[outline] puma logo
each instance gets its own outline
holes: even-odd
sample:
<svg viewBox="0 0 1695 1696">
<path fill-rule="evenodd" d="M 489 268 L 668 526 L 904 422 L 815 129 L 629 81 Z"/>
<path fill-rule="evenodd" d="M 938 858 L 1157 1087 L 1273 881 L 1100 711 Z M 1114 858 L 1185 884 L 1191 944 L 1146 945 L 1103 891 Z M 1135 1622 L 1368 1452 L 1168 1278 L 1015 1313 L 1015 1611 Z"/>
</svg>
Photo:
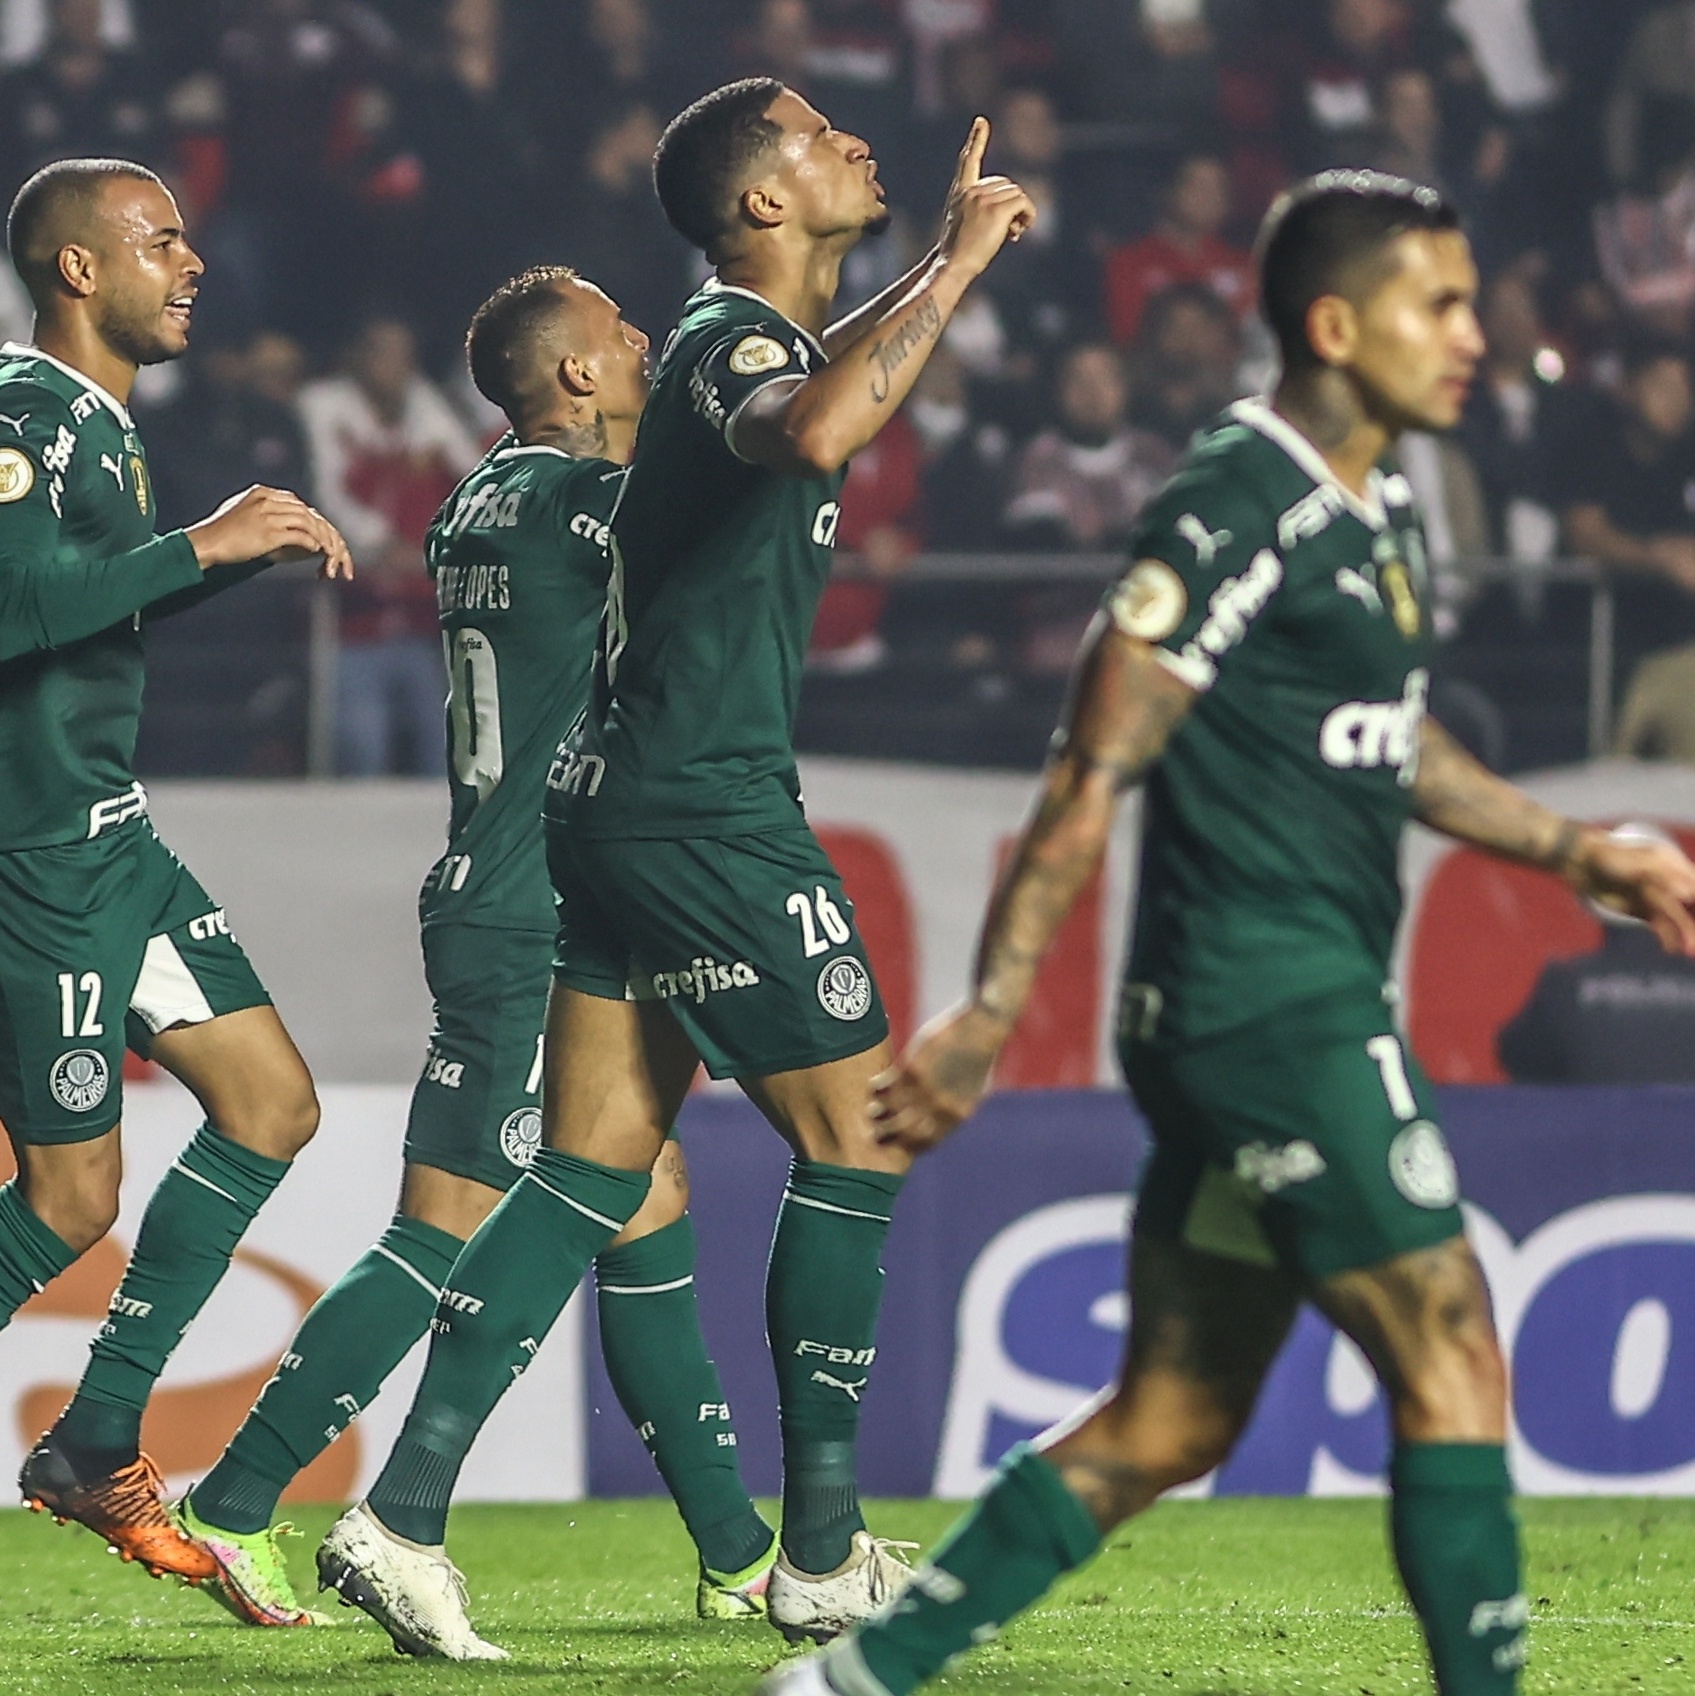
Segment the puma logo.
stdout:
<svg viewBox="0 0 1695 1696">
<path fill-rule="evenodd" d="M 857 1404 L 860 1400 L 860 1392 L 868 1381 L 865 1377 L 855 1381 L 844 1381 L 820 1369 L 814 1371 L 811 1377 L 811 1381 L 843 1392 L 849 1399 Z"/>
<path fill-rule="evenodd" d="M 13 416 L 0 414 L 0 423 L 4 423 L 13 429 L 14 433 L 21 437 L 23 433 L 23 427 L 31 415 L 27 414 Z"/>
<path fill-rule="evenodd" d="M 118 487 L 123 489 L 123 468 L 120 461 L 103 452 L 100 456 L 101 467 L 112 474 Z"/>
<path fill-rule="evenodd" d="M 1176 532 L 1194 548 L 1198 566 L 1204 569 L 1210 566 L 1221 548 L 1229 544 L 1234 537 L 1228 528 L 1210 532 L 1204 522 L 1193 514 L 1185 513 L 1177 519 L 1175 525 Z"/>
</svg>

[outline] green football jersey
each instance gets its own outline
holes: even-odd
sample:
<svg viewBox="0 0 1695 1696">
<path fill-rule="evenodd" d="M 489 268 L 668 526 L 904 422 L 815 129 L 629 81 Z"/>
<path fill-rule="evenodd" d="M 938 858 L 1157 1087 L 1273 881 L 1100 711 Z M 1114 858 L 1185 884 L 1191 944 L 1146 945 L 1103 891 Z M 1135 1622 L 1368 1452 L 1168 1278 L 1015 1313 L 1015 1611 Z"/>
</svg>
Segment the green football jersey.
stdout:
<svg viewBox="0 0 1695 1696">
<path fill-rule="evenodd" d="M 545 778 L 561 738 L 583 711 L 609 572 L 607 522 L 625 473 L 605 460 L 576 458 L 548 445 L 520 446 L 505 438 L 465 479 L 441 509 L 426 538 L 426 563 L 435 583 L 449 681 L 447 738 L 451 803 L 447 850 L 425 880 L 420 900 L 421 920 L 551 932 L 555 922 L 540 819 Z"/>
<path fill-rule="evenodd" d="M 206 589 L 191 545 L 180 530 L 155 539 L 153 500 L 142 446 L 127 408 L 79 372 L 34 349 L 7 343 L 0 351 L 0 852 L 84 840 L 145 811 L 147 802 L 132 766 L 144 681 L 142 614 L 169 598 Z"/>
<path fill-rule="evenodd" d="M 842 476 L 785 476 L 740 459 L 734 448 L 736 417 L 754 393 L 773 382 L 801 379 L 825 360 L 818 341 L 754 293 L 710 282 L 692 298 L 663 352 L 639 430 L 633 463 L 612 520 L 613 572 L 579 760 L 550 785 L 549 813 L 584 835 L 606 838 L 729 836 L 786 828 L 802 821 L 792 735 L 806 647 L 830 568 Z"/>
<path fill-rule="evenodd" d="M 1137 527 L 1129 570 L 1107 597 L 1107 611 L 1123 631 L 1153 643 L 1166 666 L 1199 695 L 1147 783 L 1140 883 L 1123 1013 L 1129 1032 L 1187 1042 L 1260 1019 L 1280 1008 L 1354 986 L 1376 995 L 1386 982 L 1401 905 L 1397 849 L 1411 806 L 1431 654 L 1428 569 L 1419 521 L 1404 476 L 1376 470 L 1366 503 L 1343 490 L 1311 443 L 1260 400 L 1235 405 L 1198 442 Z"/>
</svg>

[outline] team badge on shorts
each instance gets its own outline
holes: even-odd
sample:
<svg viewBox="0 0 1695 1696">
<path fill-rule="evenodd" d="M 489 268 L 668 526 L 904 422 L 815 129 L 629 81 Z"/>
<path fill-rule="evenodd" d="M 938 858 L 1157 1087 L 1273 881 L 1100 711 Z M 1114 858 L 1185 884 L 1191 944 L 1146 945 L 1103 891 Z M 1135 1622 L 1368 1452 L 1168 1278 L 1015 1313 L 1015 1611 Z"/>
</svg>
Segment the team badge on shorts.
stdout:
<svg viewBox="0 0 1695 1696">
<path fill-rule="evenodd" d="M 871 1005 L 872 989 L 870 977 L 863 965 L 854 956 L 840 956 L 826 963 L 821 972 L 817 984 L 818 997 L 825 1010 L 834 1018 L 848 1022 L 857 1021 L 865 1015 Z"/>
<path fill-rule="evenodd" d="M 1453 1206 L 1459 1201 L 1459 1187 L 1456 1167 L 1441 1131 L 1430 1120 L 1418 1120 L 1406 1126 L 1394 1139 L 1389 1150 L 1390 1175 L 1396 1188 L 1407 1200 L 1420 1207 L 1435 1210 Z"/>
<path fill-rule="evenodd" d="M 79 1049 L 63 1054 L 53 1065 L 49 1079 L 52 1095 L 61 1107 L 75 1114 L 91 1111 L 105 1099 L 110 1079 L 108 1063 L 97 1050 Z"/>
<path fill-rule="evenodd" d="M 501 1151 L 510 1163 L 519 1168 L 529 1168 L 540 1145 L 542 1136 L 542 1122 L 539 1107 L 525 1107 L 510 1113 L 501 1125 L 499 1136 Z"/>
</svg>

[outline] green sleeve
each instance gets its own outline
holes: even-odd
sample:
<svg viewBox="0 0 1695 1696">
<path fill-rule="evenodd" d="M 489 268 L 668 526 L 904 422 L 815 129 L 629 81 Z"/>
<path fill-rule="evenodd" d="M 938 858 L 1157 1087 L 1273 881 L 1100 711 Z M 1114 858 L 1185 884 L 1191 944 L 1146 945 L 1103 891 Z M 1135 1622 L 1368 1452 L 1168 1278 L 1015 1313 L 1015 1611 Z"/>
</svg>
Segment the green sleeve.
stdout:
<svg viewBox="0 0 1695 1696">
<path fill-rule="evenodd" d="M 265 558 L 241 563 L 215 566 L 198 573 L 199 581 L 149 603 L 145 609 L 145 621 L 150 623 L 182 613 L 268 569 L 272 562 Z"/>
<path fill-rule="evenodd" d="M 1186 467 L 1146 510 L 1131 541 L 1129 569 L 1107 592 L 1104 605 L 1108 615 L 1123 633 L 1149 643 L 1169 670 L 1198 692 L 1209 689 L 1236 649 L 1249 640 L 1283 584 L 1283 567 L 1276 545 L 1275 521 L 1258 495 L 1230 478 L 1222 465 L 1206 464 Z"/>
<path fill-rule="evenodd" d="M 152 539 L 138 547 L 105 559 L 80 559 L 64 540 L 61 516 L 76 443 L 74 423 L 63 401 L 44 390 L 31 390 L 29 411 L 0 438 L 0 662 L 74 643 L 133 616 L 164 596 L 199 583 L 201 573 L 190 542 L 181 531 Z"/>
</svg>

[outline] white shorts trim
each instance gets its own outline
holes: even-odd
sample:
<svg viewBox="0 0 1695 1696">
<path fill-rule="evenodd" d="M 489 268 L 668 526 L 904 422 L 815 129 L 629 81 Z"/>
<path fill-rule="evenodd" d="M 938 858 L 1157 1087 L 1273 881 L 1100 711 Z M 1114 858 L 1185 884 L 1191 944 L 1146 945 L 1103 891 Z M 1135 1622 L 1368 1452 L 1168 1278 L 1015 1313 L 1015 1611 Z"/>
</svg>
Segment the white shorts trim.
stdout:
<svg viewBox="0 0 1695 1696">
<path fill-rule="evenodd" d="M 192 972 L 168 935 L 160 934 L 148 940 L 140 973 L 129 1006 L 155 1036 L 173 1025 L 204 1023 L 216 1017 Z"/>
</svg>

